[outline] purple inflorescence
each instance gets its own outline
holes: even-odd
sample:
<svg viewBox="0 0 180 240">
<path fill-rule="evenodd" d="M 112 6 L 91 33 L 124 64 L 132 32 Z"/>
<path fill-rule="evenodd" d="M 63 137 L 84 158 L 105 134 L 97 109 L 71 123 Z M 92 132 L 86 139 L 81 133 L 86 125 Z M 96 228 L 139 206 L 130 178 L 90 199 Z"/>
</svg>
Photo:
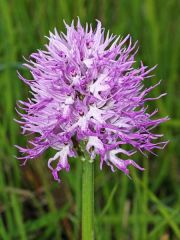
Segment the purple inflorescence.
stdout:
<svg viewBox="0 0 180 240">
<path fill-rule="evenodd" d="M 154 100 L 146 95 L 160 83 L 148 88 L 144 88 L 143 81 L 151 76 L 148 75 L 154 68 L 149 69 L 141 63 L 139 68 L 134 68 L 136 49 L 136 42 L 133 46 L 129 35 L 123 39 L 112 34 L 105 34 L 100 21 L 97 21 L 97 26 L 94 32 L 92 26 L 86 24 L 85 30 L 81 25 L 79 19 L 75 28 L 73 21 L 70 26 L 65 23 L 67 33 L 58 33 L 55 28 L 54 34 L 50 32 L 49 43 L 46 47 L 46 50 L 39 50 L 35 53 L 31 54 L 30 59 L 24 66 L 28 68 L 32 75 L 33 80 L 27 80 L 18 73 L 20 79 L 24 81 L 31 89 L 32 97 L 27 102 L 19 101 L 18 107 L 26 113 L 19 113 L 21 117 L 21 121 L 17 121 L 21 124 L 23 134 L 31 133 L 32 136 L 27 147 L 18 147 L 23 156 L 19 158 L 25 163 L 27 160 L 39 157 L 47 148 L 54 148 L 57 152 L 48 162 L 48 166 L 52 172 L 55 180 L 60 181 L 58 173 L 62 168 L 68 171 L 70 167 L 68 159 L 77 155 L 78 142 L 83 141 L 92 160 L 98 155 L 100 156 L 100 169 L 105 162 L 114 172 L 114 166 L 129 175 L 128 165 L 132 165 L 138 169 L 144 170 L 130 158 L 138 149 L 141 152 L 147 151 L 152 152 L 155 148 L 162 149 L 166 144 L 166 142 L 153 142 L 163 136 L 150 132 L 154 127 L 167 120 L 167 118 L 153 119 L 158 110 L 148 113 L 144 102 Z M 133 150 L 125 150 L 126 145 Z M 160 98 L 163 94 L 154 99 Z"/>
</svg>

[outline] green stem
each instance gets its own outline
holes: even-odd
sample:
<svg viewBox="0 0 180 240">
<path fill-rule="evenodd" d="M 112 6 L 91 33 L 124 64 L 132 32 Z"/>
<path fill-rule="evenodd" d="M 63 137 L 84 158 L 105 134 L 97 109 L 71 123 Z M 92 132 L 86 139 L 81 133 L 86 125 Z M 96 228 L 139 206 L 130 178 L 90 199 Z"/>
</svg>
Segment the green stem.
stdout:
<svg viewBox="0 0 180 240">
<path fill-rule="evenodd" d="M 90 160 L 86 155 L 86 159 L 83 161 L 82 184 L 82 240 L 93 240 L 94 238 L 94 163 L 90 161 Z"/>
</svg>

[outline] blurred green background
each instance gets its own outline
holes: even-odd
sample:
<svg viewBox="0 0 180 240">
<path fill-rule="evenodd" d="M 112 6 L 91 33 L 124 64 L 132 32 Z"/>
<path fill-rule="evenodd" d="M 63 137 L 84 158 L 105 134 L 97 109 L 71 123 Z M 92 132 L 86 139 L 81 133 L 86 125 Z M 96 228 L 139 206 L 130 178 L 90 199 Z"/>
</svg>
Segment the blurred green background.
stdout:
<svg viewBox="0 0 180 240">
<path fill-rule="evenodd" d="M 167 96 L 155 102 L 152 106 L 159 109 L 159 116 L 169 116 L 171 120 L 159 127 L 156 131 L 165 133 L 165 138 L 170 140 L 169 145 L 162 151 L 157 152 L 158 158 L 150 155 L 148 161 L 141 156 L 137 156 L 147 171 L 140 172 L 131 168 L 132 181 L 119 171 L 113 174 L 107 166 L 100 172 L 98 162 L 96 162 L 95 181 L 95 209 L 96 215 L 95 224 L 96 240 L 102 240 L 120 239 L 125 240 L 160 240 L 180 239 L 180 193 L 179 189 L 180 127 L 180 87 L 178 65 L 180 54 L 180 21 L 179 17 L 180 5 L 178 0 L 78 0 L 74 1 L 66 0 L 53 1 L 43 0 L 34 1 L 28 0 L 0 0 L 0 147 L 0 240 L 21 240 L 31 239 L 35 240 L 74 239 L 80 239 L 81 179 L 81 162 L 77 160 L 71 160 L 71 172 L 61 172 L 62 184 L 58 185 L 52 178 L 51 174 L 47 167 L 47 161 L 51 153 L 49 152 L 36 161 L 29 162 L 25 167 L 20 167 L 18 162 L 14 157 L 17 153 L 14 144 L 25 145 L 25 138 L 20 135 L 20 128 L 12 119 L 17 117 L 14 109 L 18 99 L 24 99 L 29 95 L 27 87 L 18 79 L 16 70 L 20 70 L 22 74 L 29 77 L 28 73 L 22 66 L 23 56 L 28 57 L 30 53 L 40 48 L 47 42 L 46 36 L 56 27 L 60 31 L 64 31 L 63 18 L 69 23 L 74 18 L 79 16 L 83 24 L 87 21 L 95 24 L 95 18 L 100 19 L 105 27 L 114 33 L 124 36 L 129 33 L 133 36 L 133 40 L 139 40 L 140 49 L 136 61 L 142 59 L 146 65 L 152 66 L 158 64 L 154 78 L 146 81 L 147 85 L 153 84 L 162 79 L 161 85 L 154 90 L 151 96 L 156 96 L 163 92 L 168 92 Z"/>
</svg>

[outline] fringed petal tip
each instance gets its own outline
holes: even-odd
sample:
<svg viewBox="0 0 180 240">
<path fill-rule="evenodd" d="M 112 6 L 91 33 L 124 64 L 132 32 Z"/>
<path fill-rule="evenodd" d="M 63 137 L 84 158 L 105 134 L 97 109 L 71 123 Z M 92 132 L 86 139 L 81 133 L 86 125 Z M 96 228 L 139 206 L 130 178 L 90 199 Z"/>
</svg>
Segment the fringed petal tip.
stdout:
<svg viewBox="0 0 180 240">
<path fill-rule="evenodd" d="M 54 178 L 54 180 L 58 182 L 59 183 L 61 183 L 61 181 L 58 175 L 58 171 L 56 169 L 52 171 L 52 174 Z"/>
</svg>

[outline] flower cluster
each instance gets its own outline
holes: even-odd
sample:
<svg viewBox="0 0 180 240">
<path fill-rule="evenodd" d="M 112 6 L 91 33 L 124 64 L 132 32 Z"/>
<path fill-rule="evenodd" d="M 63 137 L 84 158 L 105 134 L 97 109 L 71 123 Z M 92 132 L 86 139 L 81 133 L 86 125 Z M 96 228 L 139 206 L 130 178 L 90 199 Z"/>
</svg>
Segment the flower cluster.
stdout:
<svg viewBox="0 0 180 240">
<path fill-rule="evenodd" d="M 40 50 L 30 55 L 30 59 L 24 64 L 30 71 L 32 75 L 32 80 L 28 80 L 18 73 L 20 79 L 24 81 L 31 89 L 32 97 L 27 102 L 19 101 L 18 107 L 25 113 L 18 112 L 21 118 L 19 122 L 22 128 L 22 134 L 31 133 L 32 135 L 26 148 L 17 146 L 23 155 L 20 158 L 25 164 L 27 160 L 36 158 L 49 148 L 57 150 L 56 154 L 48 160 L 48 166 L 52 172 L 55 180 L 60 181 L 58 173 L 62 168 L 68 171 L 70 167 L 68 159 L 77 155 L 78 142 L 83 141 L 87 151 L 90 155 L 91 159 L 95 159 L 96 155 L 100 155 L 100 169 L 104 163 L 110 166 L 113 172 L 115 167 L 129 175 L 128 165 L 132 165 L 138 169 L 144 170 L 130 158 L 137 150 L 141 152 L 147 151 L 151 152 L 157 148 L 161 149 L 165 146 L 166 142 L 153 142 L 163 135 L 152 133 L 151 130 L 159 124 L 167 120 L 167 118 L 157 119 L 153 119 L 158 110 L 148 113 L 144 103 L 154 99 L 147 97 L 148 93 L 160 83 L 145 89 L 143 82 L 154 68 L 149 69 L 141 63 L 138 69 L 134 67 L 136 50 L 136 42 L 133 46 L 129 35 L 123 39 L 107 32 L 105 35 L 105 29 L 101 27 L 101 22 L 97 20 L 97 26 L 94 31 L 91 25 L 86 24 L 84 29 L 78 19 L 77 26 L 74 26 L 74 21 L 70 26 L 65 23 L 67 33 L 58 33 L 56 29 L 54 33 L 50 33 L 49 42 L 46 46 L 46 50 Z M 126 150 L 128 145 L 130 150 Z"/>
</svg>

